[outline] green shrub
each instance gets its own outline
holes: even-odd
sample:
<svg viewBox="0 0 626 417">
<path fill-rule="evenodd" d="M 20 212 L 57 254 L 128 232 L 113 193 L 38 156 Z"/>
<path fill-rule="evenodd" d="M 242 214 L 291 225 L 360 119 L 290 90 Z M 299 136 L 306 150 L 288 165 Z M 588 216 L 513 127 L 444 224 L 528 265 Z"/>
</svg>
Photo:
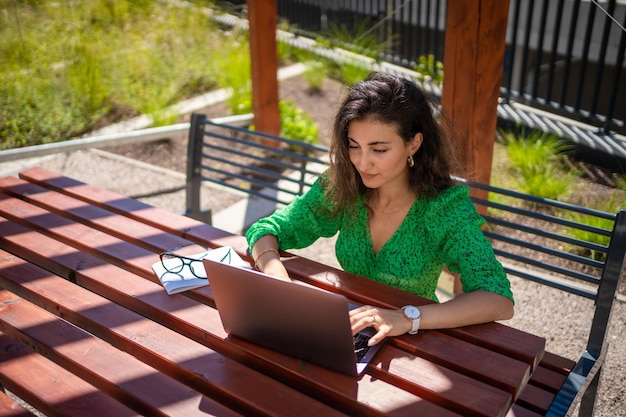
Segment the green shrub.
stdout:
<svg viewBox="0 0 626 417">
<path fill-rule="evenodd" d="M 318 60 L 309 60 L 303 63 L 306 68 L 304 74 L 305 79 L 310 89 L 317 91 L 321 90 L 324 81 L 329 74 L 329 64 L 323 58 Z"/>
<path fill-rule="evenodd" d="M 423 56 L 419 56 L 417 64 L 414 66 L 414 70 L 419 74 L 418 78 L 422 81 L 429 80 L 440 86 L 443 81 L 443 63 L 436 60 L 433 54 Z"/>
<path fill-rule="evenodd" d="M 613 229 L 614 223 L 612 220 L 601 218 L 580 213 L 567 211 L 564 217 L 569 220 L 585 225 L 609 231 Z M 624 204 L 623 198 L 619 198 L 616 193 L 611 193 L 608 197 L 604 195 L 599 198 L 592 201 L 588 200 L 584 203 L 587 207 L 601 211 L 612 213 L 616 213 L 620 207 Z M 610 237 L 577 228 L 567 227 L 564 232 L 569 236 L 576 239 L 600 245 L 607 246 L 610 242 Z M 604 261 L 605 257 L 605 253 L 592 250 L 583 249 L 578 247 L 569 246 L 568 250 L 590 258 L 596 260 Z"/>
<path fill-rule="evenodd" d="M 280 105 L 281 123 L 281 136 L 291 139 L 303 141 L 304 142 L 314 144 L 319 142 L 319 129 L 317 124 L 310 115 L 298 107 L 291 100 L 281 100 L 279 104 Z"/>
<path fill-rule="evenodd" d="M 375 61 L 379 61 L 386 51 L 393 43 L 395 38 L 391 36 L 386 37 L 384 41 L 380 41 L 374 27 L 368 19 L 357 21 L 356 19 L 351 28 L 344 24 L 338 25 L 331 22 L 328 27 L 328 37 L 318 40 L 318 44 L 331 48 L 340 48 L 356 54 L 374 59 Z M 329 71 L 343 83 L 349 85 L 362 80 L 372 71 L 367 65 L 362 65 L 356 62 L 333 62 Z"/>
<path fill-rule="evenodd" d="M 370 71 L 369 69 L 360 65 L 356 64 L 345 63 L 338 66 L 339 78 L 343 84 L 349 85 L 353 84 L 364 79 L 369 75 Z"/>
<path fill-rule="evenodd" d="M 3 81 L 11 80 L 7 82 L 0 82 L 0 149 L 10 149 L 23 146 L 43 144 L 56 141 L 60 138 L 66 138 L 78 136 L 87 130 L 91 120 L 84 112 L 80 102 L 73 101 L 71 90 L 61 85 L 55 80 L 38 71 L 28 73 L 14 73 L 12 77 L 3 77 Z"/>
<path fill-rule="evenodd" d="M 359 21 L 355 20 L 350 30 L 346 24 L 338 25 L 330 22 L 328 26 L 328 37 L 325 39 L 329 47 L 338 47 L 365 56 L 378 60 L 393 43 L 396 37 L 392 36 L 387 36 L 383 42 L 379 40 L 370 19 L 363 19 Z"/>
<path fill-rule="evenodd" d="M 510 132 L 502 132 L 507 151 L 508 159 L 511 165 L 511 173 L 519 190 L 524 193 L 540 197 L 558 200 L 565 199 L 574 188 L 576 181 L 577 173 L 565 165 L 566 152 L 571 148 L 556 136 L 540 132 L 532 132 L 525 136 L 518 136 Z"/>
</svg>

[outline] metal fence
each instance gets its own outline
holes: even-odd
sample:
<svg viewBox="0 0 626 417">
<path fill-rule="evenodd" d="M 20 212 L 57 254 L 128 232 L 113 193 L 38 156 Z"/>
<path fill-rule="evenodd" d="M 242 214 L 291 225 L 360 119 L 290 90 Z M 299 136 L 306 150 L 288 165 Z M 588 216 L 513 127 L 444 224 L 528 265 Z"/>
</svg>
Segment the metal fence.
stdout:
<svg viewBox="0 0 626 417">
<path fill-rule="evenodd" d="M 510 0 L 510 7 L 501 95 L 504 100 L 514 101 L 595 126 L 600 134 L 626 134 L 626 106 L 624 100 L 626 93 L 626 81 L 624 52 L 626 48 L 626 2 L 613 0 Z M 355 39 L 373 36 L 386 48 L 379 58 L 408 68 L 414 68 L 421 57 L 430 55 L 443 62 L 447 0 L 279 0 L 278 7 L 280 18 L 288 22 L 293 30 L 305 36 L 333 38 L 340 28 L 351 33 Z M 246 1 L 234 1 L 242 5 Z"/>
<path fill-rule="evenodd" d="M 625 133 L 626 108 L 623 97 L 626 93 L 626 78 L 624 60 L 624 50 L 626 46 L 626 3 L 612 1 L 548 0 L 516 0 L 511 2 L 503 83 L 503 97 L 523 102 L 597 126 L 605 134 L 615 131 Z"/>
</svg>

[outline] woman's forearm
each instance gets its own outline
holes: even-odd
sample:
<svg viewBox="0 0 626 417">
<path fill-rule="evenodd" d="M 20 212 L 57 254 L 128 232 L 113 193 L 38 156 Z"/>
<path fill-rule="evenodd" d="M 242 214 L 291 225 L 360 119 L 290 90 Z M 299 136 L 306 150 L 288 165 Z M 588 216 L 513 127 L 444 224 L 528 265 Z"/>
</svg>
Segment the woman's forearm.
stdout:
<svg viewBox="0 0 626 417">
<path fill-rule="evenodd" d="M 251 249 L 251 253 L 255 264 L 255 268 L 269 275 L 288 280 L 290 280 L 289 276 L 285 268 L 280 259 L 278 248 L 278 242 L 276 236 L 272 235 L 265 235 L 258 239 Z"/>
<path fill-rule="evenodd" d="M 476 291 L 471 293 L 462 294 L 447 302 L 420 306 L 421 316 L 420 328 L 425 329 L 450 328 L 490 322 L 500 320 L 506 320 L 512 318 L 514 313 L 514 306 L 512 301 L 504 296 L 486 291 Z"/>
</svg>

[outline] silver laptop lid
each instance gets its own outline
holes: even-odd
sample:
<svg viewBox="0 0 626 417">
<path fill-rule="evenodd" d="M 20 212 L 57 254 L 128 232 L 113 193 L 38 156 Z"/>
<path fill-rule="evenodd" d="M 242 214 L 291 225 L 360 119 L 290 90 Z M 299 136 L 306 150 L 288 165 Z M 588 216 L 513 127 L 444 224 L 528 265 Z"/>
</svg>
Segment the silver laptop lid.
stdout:
<svg viewBox="0 0 626 417">
<path fill-rule="evenodd" d="M 357 375 L 356 359 L 349 319 L 349 302 L 344 296 L 295 282 L 287 282 L 250 269 L 241 268 L 207 259 L 203 261 L 214 298 L 223 326 L 229 334 L 292 356 L 351 375 Z M 363 364 L 358 371 L 365 369 Z"/>
</svg>

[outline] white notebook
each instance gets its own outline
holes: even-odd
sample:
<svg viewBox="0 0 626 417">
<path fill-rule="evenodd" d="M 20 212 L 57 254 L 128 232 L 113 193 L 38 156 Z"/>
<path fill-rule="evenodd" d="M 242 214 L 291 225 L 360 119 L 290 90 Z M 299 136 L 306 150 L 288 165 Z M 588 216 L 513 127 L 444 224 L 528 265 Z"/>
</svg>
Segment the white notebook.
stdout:
<svg viewBox="0 0 626 417">
<path fill-rule="evenodd" d="M 200 262 L 197 268 L 194 268 L 195 276 L 191 271 L 189 265 L 185 264 L 181 271 L 174 273 L 167 270 L 162 263 L 160 259 L 152 265 L 152 269 L 162 284 L 168 294 L 174 294 L 208 285 L 208 281 L 206 277 L 206 272 L 200 261 L 204 258 L 245 268 L 250 268 L 250 265 L 246 262 L 230 247 L 226 246 L 215 249 L 211 249 L 206 252 L 190 255 L 185 255 L 187 258 L 198 259 Z M 175 262 L 175 259 L 165 259 L 164 263 Z"/>
</svg>

